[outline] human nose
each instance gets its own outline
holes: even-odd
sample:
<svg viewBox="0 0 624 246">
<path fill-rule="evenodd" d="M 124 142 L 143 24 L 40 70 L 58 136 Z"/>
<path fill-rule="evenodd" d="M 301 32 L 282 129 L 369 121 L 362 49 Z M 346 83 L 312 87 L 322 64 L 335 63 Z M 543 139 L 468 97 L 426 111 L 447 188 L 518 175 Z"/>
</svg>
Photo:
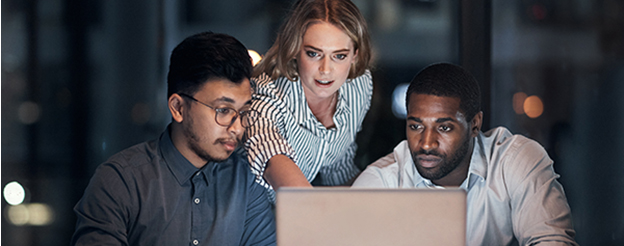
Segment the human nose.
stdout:
<svg viewBox="0 0 624 246">
<path fill-rule="evenodd" d="M 430 129 L 426 129 L 422 134 L 421 139 L 421 148 L 424 150 L 429 150 L 436 149 L 438 146 L 438 137 L 437 132 L 434 131 Z"/>
<path fill-rule="evenodd" d="M 237 136 L 241 136 L 245 129 L 244 128 L 242 125 L 242 118 L 239 113 L 238 115 L 237 115 L 233 118 L 231 123 L 229 127 L 228 126 L 228 131 L 229 131 L 235 135 Z"/>
<path fill-rule="evenodd" d="M 321 63 L 319 68 L 319 72 L 322 74 L 326 74 L 330 72 L 331 68 L 331 61 L 329 57 L 327 56 L 325 56 L 322 60 L 321 58 Z"/>
</svg>

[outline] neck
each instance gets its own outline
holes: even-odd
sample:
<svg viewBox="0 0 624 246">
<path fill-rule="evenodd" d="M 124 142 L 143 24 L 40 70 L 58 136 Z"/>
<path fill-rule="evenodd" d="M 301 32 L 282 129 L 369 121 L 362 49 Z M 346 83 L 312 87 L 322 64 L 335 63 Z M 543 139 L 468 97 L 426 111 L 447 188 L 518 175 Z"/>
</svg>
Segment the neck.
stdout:
<svg viewBox="0 0 624 246">
<path fill-rule="evenodd" d="M 442 178 L 437 180 L 432 180 L 432 184 L 433 183 L 440 186 L 449 187 L 457 187 L 461 185 L 467 177 L 469 170 L 471 159 L 473 152 L 474 143 L 474 139 L 470 139 L 467 148 L 467 152 L 464 156 L 459 165 L 452 171 Z"/>
<path fill-rule="evenodd" d="M 446 187 L 459 187 L 464 181 L 467 177 L 468 172 L 469 168 L 469 163 L 465 165 L 463 164 L 457 167 L 455 170 L 444 177 L 440 179 L 436 180 L 430 180 L 436 185 Z"/>
<path fill-rule="evenodd" d="M 202 158 L 195 153 L 188 145 L 188 141 L 185 137 L 181 126 L 179 123 L 173 122 L 170 129 L 170 137 L 172 142 L 174 146 L 191 164 L 197 168 L 201 168 L 208 162 Z"/>
<path fill-rule="evenodd" d="M 331 96 L 324 98 L 310 98 L 306 97 L 307 102 L 309 107 L 314 111 L 324 111 L 333 106 L 334 110 L 335 108 L 336 100 L 337 96 L 337 92 Z"/>
<path fill-rule="evenodd" d="M 312 112 L 315 117 L 327 128 L 331 128 L 335 126 L 333 120 L 333 116 L 336 111 L 337 99 L 338 91 L 331 96 L 327 98 L 315 98 L 317 99 L 310 98 L 306 98 L 308 105 Z"/>
</svg>

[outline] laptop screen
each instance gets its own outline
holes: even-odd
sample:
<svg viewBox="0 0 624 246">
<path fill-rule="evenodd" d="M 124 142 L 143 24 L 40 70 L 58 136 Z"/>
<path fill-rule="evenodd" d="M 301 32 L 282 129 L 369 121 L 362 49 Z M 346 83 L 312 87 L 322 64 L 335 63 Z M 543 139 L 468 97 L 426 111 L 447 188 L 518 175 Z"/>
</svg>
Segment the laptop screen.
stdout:
<svg viewBox="0 0 624 246">
<path fill-rule="evenodd" d="M 460 189 L 354 189 L 343 187 L 325 187 L 321 188 L 283 188 L 277 191 L 276 210 L 277 246 L 299 245 L 459 245 L 465 245 L 466 231 L 466 192 Z"/>
</svg>

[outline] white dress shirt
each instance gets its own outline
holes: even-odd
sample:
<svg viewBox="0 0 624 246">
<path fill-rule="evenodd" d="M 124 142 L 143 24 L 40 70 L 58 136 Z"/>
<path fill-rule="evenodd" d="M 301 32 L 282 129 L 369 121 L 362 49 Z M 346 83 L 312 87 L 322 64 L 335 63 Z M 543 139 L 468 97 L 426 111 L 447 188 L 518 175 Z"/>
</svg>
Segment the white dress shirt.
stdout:
<svg viewBox="0 0 624 246">
<path fill-rule="evenodd" d="M 467 191 L 467 245 L 534 245 L 576 245 L 570 209 L 562 187 L 556 179 L 560 176 L 554 172 L 551 160 L 542 146 L 535 141 L 519 135 L 513 135 L 507 128 L 499 127 L 474 137 L 475 143 L 467 177 L 459 187 Z M 403 140 L 395 149 L 393 153 L 371 164 L 356 180 L 352 187 L 415 188 L 443 188 L 420 176 L 413 162 L 407 141 Z"/>
</svg>

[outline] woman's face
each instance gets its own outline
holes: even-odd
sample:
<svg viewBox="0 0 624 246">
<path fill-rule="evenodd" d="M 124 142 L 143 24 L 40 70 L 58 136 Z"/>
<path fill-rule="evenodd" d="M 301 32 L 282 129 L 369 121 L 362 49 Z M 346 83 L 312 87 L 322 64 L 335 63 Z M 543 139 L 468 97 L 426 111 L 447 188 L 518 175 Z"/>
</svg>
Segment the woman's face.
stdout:
<svg viewBox="0 0 624 246">
<path fill-rule="evenodd" d="M 346 80 L 348 76 L 351 64 L 355 62 L 355 58 L 357 53 L 354 49 L 353 41 L 345 32 L 331 24 L 324 22 L 319 22 L 310 25 L 304 35 L 301 48 L 297 56 L 298 71 L 307 99 L 321 99 L 333 96 Z"/>
</svg>

